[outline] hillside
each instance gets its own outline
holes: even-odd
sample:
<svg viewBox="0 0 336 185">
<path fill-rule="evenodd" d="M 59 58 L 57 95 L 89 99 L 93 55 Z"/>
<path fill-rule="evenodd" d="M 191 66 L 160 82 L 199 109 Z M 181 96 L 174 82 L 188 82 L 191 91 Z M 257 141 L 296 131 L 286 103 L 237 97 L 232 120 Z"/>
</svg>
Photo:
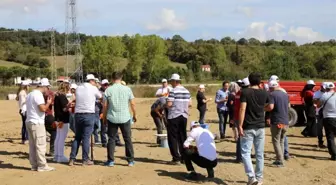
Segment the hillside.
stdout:
<svg viewBox="0 0 336 185">
<path fill-rule="evenodd" d="M 6 61 L 2 60 L 0 60 L 0 66 L 9 67 L 20 66 L 18 67 L 28 68 L 28 66 L 21 64 L 13 62 Z"/>
</svg>

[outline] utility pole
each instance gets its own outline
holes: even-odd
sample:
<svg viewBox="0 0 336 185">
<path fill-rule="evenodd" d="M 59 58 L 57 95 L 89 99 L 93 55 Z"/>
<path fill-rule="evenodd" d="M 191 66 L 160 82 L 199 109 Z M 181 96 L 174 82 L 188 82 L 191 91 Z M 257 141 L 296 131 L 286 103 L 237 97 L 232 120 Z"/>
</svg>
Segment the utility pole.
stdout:
<svg viewBox="0 0 336 185">
<path fill-rule="evenodd" d="M 65 50 L 66 58 L 65 56 L 66 63 L 66 67 L 67 77 L 70 73 L 69 68 L 69 62 L 75 62 L 75 71 L 71 71 L 72 74 L 69 76 L 74 76 L 76 80 L 77 83 L 82 83 L 83 81 L 83 68 L 82 64 L 81 45 L 80 37 L 79 35 L 77 25 L 77 5 L 76 0 L 66 0 L 66 14 L 65 29 L 66 27 L 65 34 Z M 70 61 L 70 56 L 74 56 L 74 60 Z"/>
<path fill-rule="evenodd" d="M 53 83 L 57 80 L 57 76 L 56 59 L 56 49 L 55 36 L 55 32 L 54 28 L 51 28 L 50 32 L 51 34 L 51 60 L 52 76 L 52 81 Z"/>
</svg>

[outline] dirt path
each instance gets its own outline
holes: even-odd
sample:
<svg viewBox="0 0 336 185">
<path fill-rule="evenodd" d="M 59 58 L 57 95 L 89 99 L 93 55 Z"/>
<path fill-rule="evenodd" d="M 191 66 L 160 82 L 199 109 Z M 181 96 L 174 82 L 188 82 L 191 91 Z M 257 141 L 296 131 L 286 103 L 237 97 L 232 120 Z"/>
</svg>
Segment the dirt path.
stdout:
<svg viewBox="0 0 336 185">
<path fill-rule="evenodd" d="M 0 133 L 0 185 L 34 184 L 55 185 L 94 185 L 103 184 L 126 185 L 131 184 L 142 185 L 169 184 L 179 185 L 196 183 L 185 180 L 186 170 L 185 166 L 173 166 L 166 164 L 171 158 L 168 149 L 156 147 L 153 143 L 155 142 L 154 134 L 156 133 L 154 124 L 149 114 L 149 109 L 153 100 L 149 99 L 137 99 L 137 107 L 139 118 L 139 122 L 132 126 L 136 165 L 132 168 L 126 166 L 126 161 L 122 159 L 124 155 L 124 148 L 117 148 L 116 157 L 116 166 L 112 168 L 103 167 L 102 164 L 106 159 L 106 149 L 99 147 L 95 147 L 95 153 L 96 165 L 91 167 L 86 167 L 78 166 L 70 167 L 66 165 L 50 163 L 50 165 L 56 167 L 56 172 L 40 173 L 30 171 L 30 167 L 28 159 L 28 145 L 24 145 L 20 144 L 20 132 L 21 124 L 17 109 L 17 103 L 13 101 L 0 101 L 0 124 L 1 128 Z M 270 165 L 274 156 L 273 147 L 271 143 L 270 134 L 268 128 L 266 134 L 266 144 L 265 148 L 266 154 L 264 176 L 264 184 L 269 185 L 299 184 L 306 185 L 314 184 L 325 185 L 336 185 L 336 163 L 328 160 L 329 156 L 326 150 L 319 150 L 316 148 L 317 138 L 304 138 L 300 136 L 301 128 L 292 128 L 289 132 L 289 138 L 290 154 L 296 157 L 286 163 L 286 167 L 282 168 L 275 168 Z M 232 138 L 217 142 L 219 163 L 215 170 L 216 179 L 207 182 L 203 176 L 198 184 L 227 184 L 231 185 L 240 184 L 246 184 L 246 178 L 242 164 L 233 163 L 235 156 L 235 145 Z M 215 105 L 211 104 L 206 115 L 206 119 L 217 120 L 217 115 L 215 111 Z M 69 145 L 73 135 L 71 132 L 67 139 L 66 153 L 70 154 L 70 149 Z M 189 121 L 198 118 L 198 111 L 194 108 L 191 112 L 191 117 Z M 214 122 L 209 128 L 216 134 L 218 130 L 218 125 Z M 206 170 L 196 168 L 197 172 L 206 175 Z M 231 129 L 227 128 L 227 135 L 232 136 Z"/>
</svg>

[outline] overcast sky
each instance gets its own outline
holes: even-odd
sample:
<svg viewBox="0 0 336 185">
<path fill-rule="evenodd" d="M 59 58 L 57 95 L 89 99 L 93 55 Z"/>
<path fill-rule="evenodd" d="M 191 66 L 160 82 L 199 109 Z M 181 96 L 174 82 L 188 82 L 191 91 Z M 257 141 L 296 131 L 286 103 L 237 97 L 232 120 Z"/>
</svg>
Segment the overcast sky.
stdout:
<svg viewBox="0 0 336 185">
<path fill-rule="evenodd" d="M 272 39 L 281 40 L 294 40 L 300 43 L 328 40 L 336 37 L 336 0 L 78 0 L 78 28 L 80 32 L 95 35 L 118 35 L 139 33 L 144 34 L 157 34 L 163 37 L 169 37 L 178 34 L 188 40 L 216 38 L 220 39 L 227 36 L 237 39 L 244 37 L 248 38 L 252 37 L 262 40 Z M 20 28 L 24 29 L 31 28 L 39 30 L 46 30 L 52 27 L 63 33 L 65 26 L 65 0 L 0 0 L 0 26 L 11 28 Z"/>
</svg>

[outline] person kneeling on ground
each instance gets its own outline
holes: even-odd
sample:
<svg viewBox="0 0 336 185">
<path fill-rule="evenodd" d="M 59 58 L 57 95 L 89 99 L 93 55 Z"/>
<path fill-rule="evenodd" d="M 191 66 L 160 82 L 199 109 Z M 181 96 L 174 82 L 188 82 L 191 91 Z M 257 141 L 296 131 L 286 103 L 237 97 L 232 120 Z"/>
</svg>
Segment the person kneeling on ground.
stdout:
<svg viewBox="0 0 336 185">
<path fill-rule="evenodd" d="M 188 137 L 184 143 L 185 153 L 185 158 L 184 158 L 187 170 L 190 171 L 188 178 L 193 179 L 197 179 L 197 174 L 194 169 L 192 162 L 193 162 L 202 168 L 206 168 L 208 173 L 208 178 L 214 178 L 214 172 L 213 168 L 217 166 L 217 157 L 216 148 L 214 140 L 214 135 L 207 129 L 202 128 L 198 122 L 193 121 L 191 124 L 191 131 Z M 191 142 L 195 140 L 197 147 L 191 145 Z"/>
</svg>

